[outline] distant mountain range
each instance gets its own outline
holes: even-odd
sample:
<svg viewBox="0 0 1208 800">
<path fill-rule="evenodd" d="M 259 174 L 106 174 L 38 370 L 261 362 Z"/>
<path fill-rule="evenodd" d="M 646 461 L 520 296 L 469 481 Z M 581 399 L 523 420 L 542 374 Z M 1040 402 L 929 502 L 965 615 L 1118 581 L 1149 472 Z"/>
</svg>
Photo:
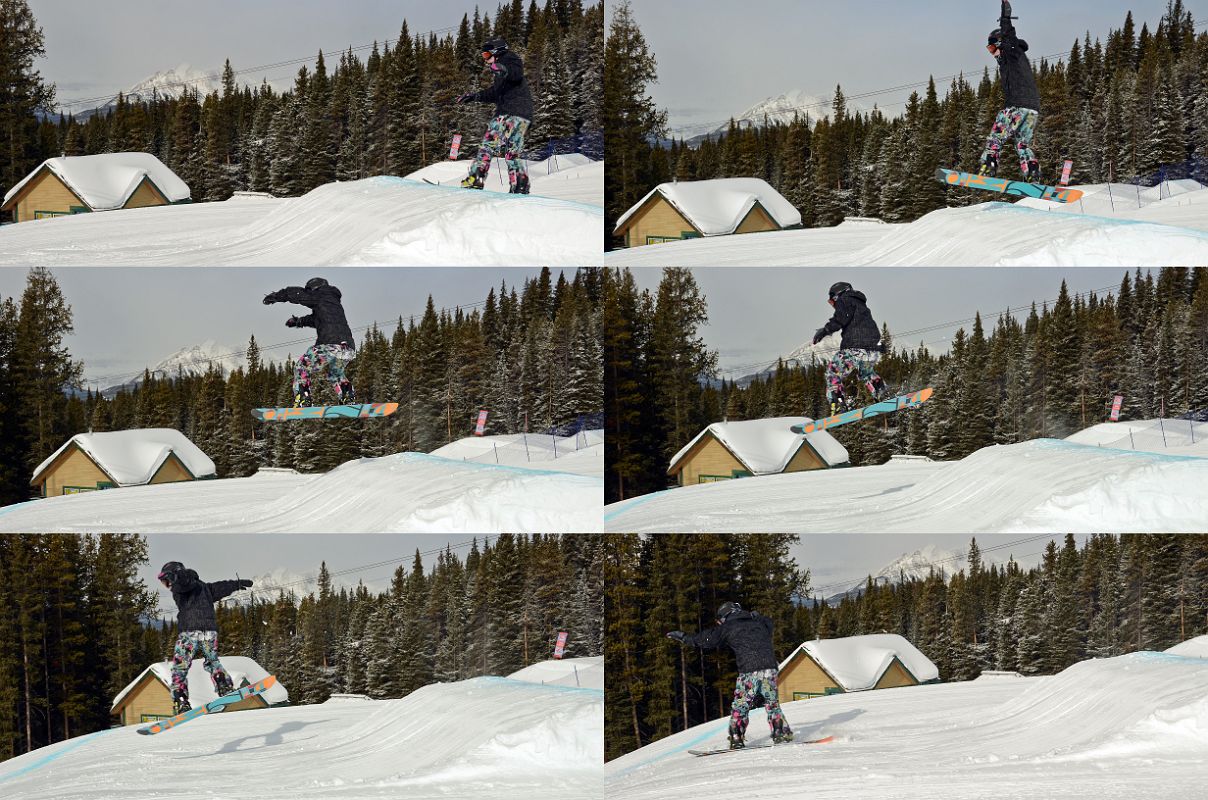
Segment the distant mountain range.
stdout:
<svg viewBox="0 0 1208 800">
<path fill-rule="evenodd" d="M 894 585 L 905 581 L 926 579 L 932 570 L 943 573 L 946 577 L 950 577 L 957 572 L 967 568 L 967 552 L 942 550 L 934 545 L 928 545 L 923 548 L 901 556 L 871 576 L 875 585 L 880 586 Z M 857 598 L 862 595 L 867 587 L 867 577 L 843 591 L 829 595 L 824 599 L 831 608 L 837 605 L 845 598 Z M 987 566 L 994 561 L 983 555 L 983 565 Z M 811 598 L 803 604 L 812 607 L 815 599 Z"/>
<path fill-rule="evenodd" d="M 151 374 L 163 377 L 173 377 L 179 372 L 189 375 L 198 375 L 206 373 L 212 365 L 224 376 L 244 365 L 244 359 L 238 355 L 232 355 L 237 349 L 208 340 L 200 344 L 183 348 L 165 358 L 153 366 L 148 368 Z M 132 380 L 103 389 L 101 395 L 110 398 L 123 389 L 130 390 L 142 384 L 143 378 L 141 373 Z"/>
<path fill-rule="evenodd" d="M 741 113 L 732 116 L 739 127 L 748 125 L 760 127 L 766 124 L 789 123 L 796 117 L 807 118 L 815 122 L 824 117 L 829 117 L 832 111 L 833 99 L 824 99 L 800 90 L 794 90 L 757 102 Z M 690 146 L 696 146 L 705 139 L 714 137 L 725 132 L 729 126 L 729 118 L 722 122 L 714 121 L 681 125 L 668 130 L 668 140 L 682 140 Z M 865 112 L 869 110 L 858 104 L 849 102 L 847 110 Z"/>
<path fill-rule="evenodd" d="M 179 97 L 187 90 L 195 90 L 202 96 L 221 89 L 221 79 L 213 73 L 196 69 L 188 64 L 181 64 L 176 67 L 158 72 L 128 88 L 121 93 L 128 99 L 140 100 L 149 100 L 156 94 L 160 97 Z M 116 93 L 108 102 L 90 109 L 72 108 L 76 121 L 82 121 L 98 113 L 105 113 L 116 106 L 117 98 Z"/>
</svg>

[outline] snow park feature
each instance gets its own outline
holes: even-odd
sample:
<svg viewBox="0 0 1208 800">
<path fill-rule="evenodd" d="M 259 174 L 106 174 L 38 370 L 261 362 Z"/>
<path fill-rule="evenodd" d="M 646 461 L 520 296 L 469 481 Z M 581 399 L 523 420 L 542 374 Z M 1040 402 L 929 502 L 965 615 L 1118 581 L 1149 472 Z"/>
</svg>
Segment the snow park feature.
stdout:
<svg viewBox="0 0 1208 800">
<path fill-rule="evenodd" d="M 324 474 L 300 474 L 290 470 L 263 470 L 254 476 L 103 490 L 31 501 L 0 508 L 0 532 L 93 532 L 119 530 L 130 532 L 409 532 L 598 532 L 603 508 L 603 431 L 596 430 L 563 437 L 518 434 L 456 441 L 430 454 L 410 452 L 350 461 Z"/>
<path fill-rule="evenodd" d="M 1208 515 L 1208 457 L 1192 455 L 1101 447 L 1066 440 L 1038 439 L 1015 444 L 985 447 L 958 461 L 941 462 L 911 457 L 894 457 L 882 465 L 743 478 L 671 489 L 606 505 L 604 512 L 605 529 L 614 532 L 761 532 L 770 530 L 807 533 L 843 531 L 853 533 L 898 532 L 968 533 L 991 532 L 1203 532 Z"/>
<path fill-rule="evenodd" d="M 735 772 L 758 777 L 758 796 L 767 800 L 849 800 L 856 797 L 891 797 L 897 800 L 979 800 L 990 797 L 1014 800 L 1066 797 L 1130 800 L 1155 797 L 1189 800 L 1203 796 L 1204 752 L 1208 745 L 1208 660 L 1171 653 L 1142 652 L 1077 663 L 1057 675 L 1040 677 L 986 676 L 970 681 L 837 694 L 781 704 L 782 711 L 798 737 L 834 736 L 834 741 L 820 747 L 777 746 L 700 760 L 687 751 L 725 746 L 728 717 L 674 734 L 605 764 L 605 795 L 633 800 L 719 800 L 735 796 Z M 763 714 L 754 711 L 749 730 L 761 732 L 750 744 L 766 742 Z"/>
<path fill-rule="evenodd" d="M 45 220 L 4 227 L 0 235 L 0 265 L 146 266 L 417 266 L 541 264 L 571 266 L 597 263 L 603 254 L 603 164 L 578 156 L 558 156 L 531 164 L 532 195 L 514 196 L 489 181 L 486 192 L 468 191 L 427 182 L 451 180 L 453 171 L 463 178 L 468 162 L 440 162 L 405 177 L 382 176 L 323 185 L 299 197 L 279 198 L 257 194 L 238 194 L 227 201 L 134 209 Z M 497 165 L 491 175 L 507 173 Z"/>
<path fill-rule="evenodd" d="M 132 797 L 195 798 L 201 786 L 211 796 L 283 800 L 318 798 L 345 800 L 425 799 L 488 796 L 502 800 L 598 800 L 602 794 L 604 696 L 602 689 L 543 684 L 515 678 L 483 677 L 425 686 L 398 700 L 372 700 L 359 696 L 336 695 L 326 702 L 202 716 L 177 729 L 154 737 L 139 736 L 134 726 L 110 729 L 56 743 L 0 764 L 0 794 L 9 800 L 125 800 Z"/>
</svg>

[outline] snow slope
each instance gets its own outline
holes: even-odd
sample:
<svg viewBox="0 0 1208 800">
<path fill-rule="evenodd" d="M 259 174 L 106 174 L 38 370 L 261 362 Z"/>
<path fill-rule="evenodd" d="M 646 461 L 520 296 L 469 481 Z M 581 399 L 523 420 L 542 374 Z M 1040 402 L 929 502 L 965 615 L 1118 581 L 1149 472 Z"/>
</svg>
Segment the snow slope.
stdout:
<svg viewBox="0 0 1208 800">
<path fill-rule="evenodd" d="M 326 474 L 311 475 L 277 471 L 248 477 L 132 487 L 36 500 L 0 509 L 0 531 L 17 532 L 50 531 L 209 532 L 477 532 L 586 532 L 599 530 L 603 498 L 602 456 L 599 471 L 593 475 L 556 471 L 553 464 L 544 469 L 469 463 L 416 452 L 350 461 Z"/>
<path fill-rule="evenodd" d="M 1171 454 L 1208 457 L 1208 423 L 1169 419 L 1151 419 L 1135 421 L 1101 423 L 1067 437 L 1066 441 L 1093 446 Z"/>
<path fill-rule="evenodd" d="M 1208 745 L 1208 661 L 1149 652 L 1079 663 L 1055 676 L 971 681 L 836 695 L 784 704 L 784 713 L 799 738 L 836 737 L 826 745 L 796 745 L 697 759 L 687 749 L 725 747 L 727 720 L 716 720 L 669 737 L 606 764 L 605 794 L 630 800 L 728 800 L 735 795 L 734 772 L 758 777 L 758 796 L 764 800 L 891 798 L 898 800 L 1026 800 L 1068 798 L 1192 800 L 1203 796 L 1204 753 Z M 764 715 L 757 710 L 751 716 L 748 739 L 756 744 L 769 738 Z"/>
<path fill-rule="evenodd" d="M 528 681 L 541 684 L 589 688 L 604 690 L 604 665 L 603 656 L 594 657 L 569 658 L 557 660 L 553 659 L 531 665 L 509 675 L 510 679 Z"/>
<path fill-rule="evenodd" d="M 285 707 L 207 716 L 152 738 L 139 735 L 134 727 L 107 730 L 62 742 L 0 764 L 0 794 L 8 800 L 128 800 L 132 798 L 255 798 L 259 800 L 364 800 L 492 797 L 501 800 L 598 800 L 602 793 L 603 693 L 597 690 L 547 686 L 501 678 L 479 678 L 456 683 L 428 685 L 400 700 L 378 701 L 339 697 L 318 705 Z"/>
<path fill-rule="evenodd" d="M 434 450 L 432 455 L 444 458 L 469 462 L 550 469 L 582 475 L 602 476 L 604 472 L 604 436 L 602 428 L 565 437 L 536 434 L 519 434 L 466 437 Z"/>
<path fill-rule="evenodd" d="M 533 178 L 533 195 L 527 197 L 430 185 L 422 181 L 385 176 L 322 186 L 298 198 L 239 196 L 227 201 L 105 212 L 21 223 L 0 229 L 0 264 L 17 265 L 345 266 L 372 265 L 503 265 L 539 263 L 554 266 L 578 266 L 597 263 L 603 254 L 602 161 Z M 546 185 L 559 197 L 540 196 Z M 597 191 L 594 204 L 581 199 Z M 464 175 L 465 161 L 452 164 Z"/>
<path fill-rule="evenodd" d="M 1079 212 L 1078 207 L 1042 201 L 1013 204 L 995 201 L 966 207 L 939 209 L 911 223 L 894 225 L 852 220 L 834 228 L 781 231 L 681 241 L 612 252 L 603 261 L 610 266 L 736 266 L 740 265 L 785 266 L 1192 266 L 1208 263 L 1208 195 L 1201 199 L 1192 193 L 1195 203 L 1175 197 L 1140 208 L 1122 208 L 1099 215 Z"/>
<path fill-rule="evenodd" d="M 896 459 L 879 466 L 816 471 L 740 479 L 668 490 L 605 506 L 605 529 L 620 532 L 764 531 L 831 532 L 1144 532 L 1203 531 L 1208 520 L 1208 459 L 1119 450 L 1042 439 L 1012 445 L 987 447 L 955 463 Z"/>
</svg>

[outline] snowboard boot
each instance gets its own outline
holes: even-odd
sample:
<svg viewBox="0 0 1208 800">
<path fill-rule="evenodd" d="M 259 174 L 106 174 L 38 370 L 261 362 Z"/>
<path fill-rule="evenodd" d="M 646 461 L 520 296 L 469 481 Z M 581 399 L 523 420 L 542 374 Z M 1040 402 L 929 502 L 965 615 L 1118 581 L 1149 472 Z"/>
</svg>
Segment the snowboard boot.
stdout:
<svg viewBox="0 0 1208 800">
<path fill-rule="evenodd" d="M 528 175 L 518 175 L 515 181 L 510 188 L 510 193 L 526 195 L 530 193 L 530 183 Z"/>
<path fill-rule="evenodd" d="M 867 386 L 872 396 L 874 402 L 879 402 L 890 397 L 890 390 L 883 380 L 878 376 L 868 383 Z"/>
<path fill-rule="evenodd" d="M 356 394 L 350 382 L 344 379 L 339 386 L 339 403 L 347 405 L 356 403 Z"/>
<path fill-rule="evenodd" d="M 998 169 L 998 160 L 995 154 L 991 153 L 986 155 L 982 163 L 978 174 L 990 177 L 996 177 Z"/>
<path fill-rule="evenodd" d="M 1041 184 L 1040 168 L 1037 160 L 1031 160 L 1025 163 L 1025 180 L 1031 184 Z"/>
<path fill-rule="evenodd" d="M 731 734 L 729 738 L 729 749 L 734 750 L 745 749 L 745 743 L 743 737 L 740 735 Z"/>
<path fill-rule="evenodd" d="M 461 188 L 482 190 L 484 187 L 484 183 L 481 177 L 475 174 L 469 174 L 460 184 Z"/>
<path fill-rule="evenodd" d="M 174 697 L 173 704 L 173 715 L 178 715 L 192 710 L 190 702 L 187 697 Z"/>
<path fill-rule="evenodd" d="M 794 735 L 791 730 L 784 730 L 773 733 L 772 740 L 774 744 L 780 744 L 792 742 L 794 738 Z"/>
<path fill-rule="evenodd" d="M 229 676 L 223 674 L 215 679 L 215 690 L 218 697 L 221 697 L 233 693 L 235 688 Z"/>
<path fill-rule="evenodd" d="M 301 408 L 311 406 L 311 397 L 308 389 L 304 389 L 294 396 L 294 408 Z"/>
</svg>

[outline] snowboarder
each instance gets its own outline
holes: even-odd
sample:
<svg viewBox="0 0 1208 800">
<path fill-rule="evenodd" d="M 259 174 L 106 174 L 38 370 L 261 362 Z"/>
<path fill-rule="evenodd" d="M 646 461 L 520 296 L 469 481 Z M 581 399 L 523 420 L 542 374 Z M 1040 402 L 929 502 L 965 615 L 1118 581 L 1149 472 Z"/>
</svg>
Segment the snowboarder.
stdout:
<svg viewBox="0 0 1208 800">
<path fill-rule="evenodd" d="M 240 589 L 250 588 L 254 582 L 245 579 L 227 580 L 210 583 L 201 581 L 196 571 L 185 567 L 181 562 L 171 561 L 164 564 L 158 575 L 160 582 L 171 591 L 178 610 L 178 635 L 172 659 L 171 675 L 174 715 L 191 710 L 187 676 L 195 654 L 199 652 L 204 661 L 204 668 L 210 676 L 217 696 L 221 697 L 235 691 L 233 683 L 218 659 L 217 646 L 217 624 L 213 604 Z"/>
<path fill-rule="evenodd" d="M 843 380 L 847 375 L 858 370 L 860 379 L 877 402 L 889 394 L 888 388 L 874 369 L 883 351 L 880 329 L 868 309 L 866 296 L 845 282 L 838 282 L 829 287 L 828 302 L 834 309 L 833 317 L 815 333 L 811 344 L 816 345 L 825 337 L 842 330 L 840 349 L 833 355 L 826 368 L 828 402 L 833 415 L 855 407 L 854 400 L 844 396 Z"/>
<path fill-rule="evenodd" d="M 1002 0 L 1000 25 L 989 34 L 987 49 L 997 61 L 1006 106 L 998 113 L 981 158 L 980 174 L 997 177 L 1000 154 L 1010 139 L 1014 139 L 1021 169 L 1027 182 L 1035 184 L 1040 182 L 1040 167 L 1031 146 L 1040 112 L 1040 98 L 1033 71 L 1027 56 L 1028 44 L 1017 36 L 1012 21 L 1011 6 L 1008 0 Z"/>
<path fill-rule="evenodd" d="M 488 67 L 495 75 L 493 85 L 481 91 L 462 95 L 456 99 L 457 103 L 478 102 L 495 104 L 495 116 L 489 123 L 480 148 L 467 176 L 460 185 L 465 188 L 483 189 L 493 156 L 504 157 L 508 169 L 510 193 L 529 194 L 530 185 L 526 167 L 520 156 L 526 133 L 534 116 L 533 103 L 521 58 L 509 49 L 506 41 L 501 36 L 484 42 L 481 47 L 482 56 Z"/>
<path fill-rule="evenodd" d="M 774 743 L 792 742 L 793 734 L 779 707 L 777 686 L 778 666 L 772 643 L 773 622 L 769 619 L 752 611 L 743 610 L 738 602 L 724 602 L 716 614 L 717 627 L 690 636 L 682 631 L 671 631 L 666 635 L 684 645 L 707 650 L 718 649 L 724 645 L 734 652 L 739 673 L 737 678 L 729 728 L 730 749 L 742 749 L 745 745 L 744 739 L 750 709 L 758 697 L 762 698 Z"/>
<path fill-rule="evenodd" d="M 322 278 L 316 277 L 308 281 L 304 287 L 288 287 L 266 295 L 263 301 L 265 305 L 286 302 L 302 305 L 311 309 L 312 313 L 304 317 L 291 316 L 285 323 L 290 328 L 313 327 L 317 332 L 317 342 L 301 356 L 296 364 L 293 381 L 294 407 L 310 406 L 311 371 L 325 369 L 341 405 L 355 403 L 355 391 L 345 372 L 348 363 L 355 358 L 354 340 L 341 303 L 342 292 Z"/>
</svg>

